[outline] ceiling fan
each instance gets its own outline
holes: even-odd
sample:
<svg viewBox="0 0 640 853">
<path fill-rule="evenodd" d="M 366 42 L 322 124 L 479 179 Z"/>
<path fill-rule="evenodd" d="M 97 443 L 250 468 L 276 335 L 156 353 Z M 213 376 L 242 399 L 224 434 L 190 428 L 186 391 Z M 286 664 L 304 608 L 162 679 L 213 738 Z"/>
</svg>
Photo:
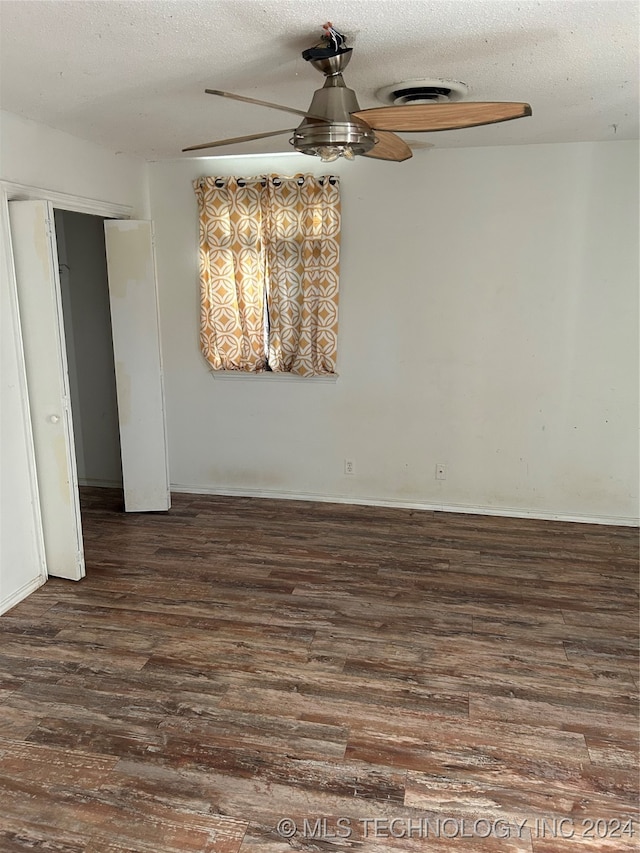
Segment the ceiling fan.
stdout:
<svg viewBox="0 0 640 853">
<path fill-rule="evenodd" d="M 528 103 L 509 102 L 425 103 L 421 95 L 420 102 L 361 110 L 354 91 L 345 86 L 342 73 L 350 61 L 353 49 L 346 46 L 346 39 L 329 22 L 323 26 L 323 37 L 316 46 L 302 52 L 302 57 L 325 76 L 324 86 L 315 92 L 308 112 L 219 90 L 205 89 L 206 93 L 304 116 L 297 128 L 265 132 L 189 146 L 184 152 L 211 148 L 292 133 L 290 141 L 296 151 L 319 157 L 326 163 L 341 157 L 351 160 L 360 155 L 385 160 L 400 162 L 412 157 L 411 147 L 396 132 L 431 132 L 464 128 L 506 121 L 532 115 L 531 107 Z"/>
</svg>

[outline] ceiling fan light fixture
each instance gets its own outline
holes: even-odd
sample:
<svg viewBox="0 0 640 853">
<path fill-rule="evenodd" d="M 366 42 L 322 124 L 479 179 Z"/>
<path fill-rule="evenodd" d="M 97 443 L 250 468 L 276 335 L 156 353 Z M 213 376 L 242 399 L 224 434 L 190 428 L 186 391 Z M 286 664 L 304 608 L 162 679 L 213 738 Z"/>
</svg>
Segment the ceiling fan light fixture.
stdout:
<svg viewBox="0 0 640 853">
<path fill-rule="evenodd" d="M 330 145 L 320 146 L 314 149 L 310 148 L 305 149 L 304 153 L 314 156 L 318 156 L 322 162 L 333 162 L 342 157 L 350 161 L 355 160 L 356 153 L 351 146 L 347 145 Z"/>
<path fill-rule="evenodd" d="M 332 162 L 338 159 L 341 155 L 341 149 L 337 146 L 323 146 L 318 149 L 318 155 L 322 162 Z"/>
<path fill-rule="evenodd" d="M 328 123 L 305 121 L 296 130 L 290 141 L 292 145 L 297 152 L 319 157 L 325 162 L 332 162 L 340 157 L 350 160 L 359 155 L 365 154 L 373 148 L 375 143 L 375 134 L 364 122 L 348 121 Z"/>
</svg>

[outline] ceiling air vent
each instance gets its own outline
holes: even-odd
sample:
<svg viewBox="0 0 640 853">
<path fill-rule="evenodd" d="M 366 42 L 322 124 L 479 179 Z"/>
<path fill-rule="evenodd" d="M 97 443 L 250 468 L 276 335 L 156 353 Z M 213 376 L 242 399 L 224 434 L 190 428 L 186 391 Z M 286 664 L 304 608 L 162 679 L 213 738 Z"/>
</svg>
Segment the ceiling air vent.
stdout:
<svg viewBox="0 0 640 853">
<path fill-rule="evenodd" d="M 467 85 L 461 82 L 437 79 L 421 79 L 396 83 L 377 90 L 376 96 L 382 103 L 395 105 L 430 104 L 459 101 L 466 97 L 469 91 Z"/>
</svg>

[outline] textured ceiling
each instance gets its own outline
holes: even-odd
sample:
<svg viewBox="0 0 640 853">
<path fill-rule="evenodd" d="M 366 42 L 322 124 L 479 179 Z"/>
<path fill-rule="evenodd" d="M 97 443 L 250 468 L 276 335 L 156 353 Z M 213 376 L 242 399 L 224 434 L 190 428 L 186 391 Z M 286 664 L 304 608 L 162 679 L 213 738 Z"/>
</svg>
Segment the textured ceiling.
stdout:
<svg viewBox="0 0 640 853">
<path fill-rule="evenodd" d="M 374 94 L 380 87 L 407 79 L 433 77 L 464 81 L 470 88 L 469 100 L 520 100 L 532 103 L 533 118 L 453 132 L 404 135 L 411 142 L 429 142 L 441 147 L 623 139 L 638 137 L 638 6 L 636 2 L 561 0 L 487 2 L 335 0 L 328 4 L 298 0 L 170 1 L 71 0 L 1 0 L 0 5 L 1 108 L 113 149 L 154 160 L 180 156 L 180 148 L 209 140 L 296 126 L 298 119 L 281 112 L 204 95 L 204 87 L 224 89 L 244 95 L 306 109 L 323 78 L 301 58 L 300 51 L 316 42 L 326 19 L 349 36 L 355 52 L 344 79 L 358 94 L 361 108 L 380 106 Z M 220 154 L 290 151 L 287 135 L 216 150 Z"/>
</svg>

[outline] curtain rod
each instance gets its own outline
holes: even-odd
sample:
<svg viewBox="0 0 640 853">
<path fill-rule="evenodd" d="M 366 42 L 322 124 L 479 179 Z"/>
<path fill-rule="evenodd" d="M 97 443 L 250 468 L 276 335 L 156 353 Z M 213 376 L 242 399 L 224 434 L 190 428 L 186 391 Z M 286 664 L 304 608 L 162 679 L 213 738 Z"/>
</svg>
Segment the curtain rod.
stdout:
<svg viewBox="0 0 640 853">
<path fill-rule="evenodd" d="M 239 186 L 244 187 L 248 181 L 259 181 L 262 187 L 266 187 L 268 179 L 276 186 L 280 186 L 283 181 L 295 180 L 301 186 L 307 178 L 317 179 L 321 185 L 327 180 L 333 185 L 339 184 L 339 178 L 333 175 L 316 177 L 315 175 L 296 175 L 294 176 L 260 176 L 242 177 L 232 176 L 216 177 L 213 182 L 217 188 L 222 188 L 229 181 L 236 181 Z M 205 181 L 212 179 L 214 176 L 200 177 L 198 182 L 201 187 Z"/>
</svg>

